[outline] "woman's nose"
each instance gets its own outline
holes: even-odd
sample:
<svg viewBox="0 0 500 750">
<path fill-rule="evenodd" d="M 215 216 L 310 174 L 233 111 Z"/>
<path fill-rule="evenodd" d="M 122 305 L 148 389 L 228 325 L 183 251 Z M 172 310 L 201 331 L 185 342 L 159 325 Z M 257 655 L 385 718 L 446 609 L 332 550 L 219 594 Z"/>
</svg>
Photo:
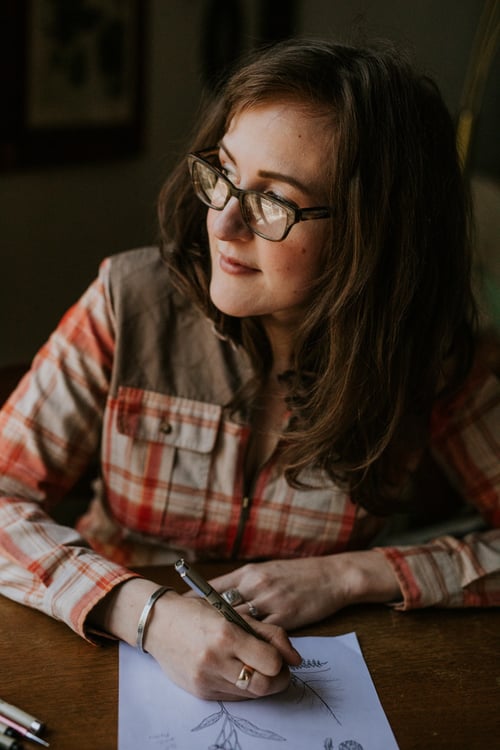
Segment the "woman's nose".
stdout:
<svg viewBox="0 0 500 750">
<path fill-rule="evenodd" d="M 235 238 L 244 239 L 248 239 L 253 234 L 244 222 L 239 202 L 237 198 L 232 196 L 224 208 L 220 212 L 212 208 L 212 230 L 218 239 L 227 241 Z"/>
</svg>

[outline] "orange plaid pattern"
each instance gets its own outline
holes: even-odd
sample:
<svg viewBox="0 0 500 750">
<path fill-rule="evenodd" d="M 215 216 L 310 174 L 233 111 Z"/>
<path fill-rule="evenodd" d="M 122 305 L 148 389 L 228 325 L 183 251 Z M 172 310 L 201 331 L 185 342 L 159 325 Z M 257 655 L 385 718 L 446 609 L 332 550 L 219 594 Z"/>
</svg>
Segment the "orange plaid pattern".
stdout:
<svg viewBox="0 0 500 750">
<path fill-rule="evenodd" d="M 318 489 L 303 491 L 288 486 L 272 458 L 255 479 L 248 507 L 243 508 L 243 458 L 249 435 L 248 425 L 228 414 L 224 406 L 236 386 L 235 369 L 243 377 L 247 366 L 244 355 L 216 337 L 207 321 L 181 301 L 170 288 L 168 274 L 153 247 L 106 259 L 97 279 L 65 317 L 35 359 L 32 368 L 0 413 L 0 593 L 61 619 L 84 636 L 87 613 L 115 585 L 133 575 L 128 566 L 170 563 L 181 554 L 190 560 L 231 558 L 238 538 L 238 559 L 323 555 L 368 546 L 384 522 L 361 511 L 323 475 L 311 470 L 310 479 Z M 454 402 L 434 411 L 430 441 L 436 458 L 469 502 L 479 509 L 492 526 L 500 526 L 500 387 L 495 377 L 483 375 L 472 378 Z M 460 540 L 444 537 L 422 546 L 382 548 L 400 580 L 404 599 L 399 607 L 490 605 L 500 603 L 500 531 L 489 531 Z M 102 470 L 89 511 L 74 530 L 57 525 L 48 514 L 55 503 L 68 501 L 74 483 L 97 457 Z"/>
</svg>

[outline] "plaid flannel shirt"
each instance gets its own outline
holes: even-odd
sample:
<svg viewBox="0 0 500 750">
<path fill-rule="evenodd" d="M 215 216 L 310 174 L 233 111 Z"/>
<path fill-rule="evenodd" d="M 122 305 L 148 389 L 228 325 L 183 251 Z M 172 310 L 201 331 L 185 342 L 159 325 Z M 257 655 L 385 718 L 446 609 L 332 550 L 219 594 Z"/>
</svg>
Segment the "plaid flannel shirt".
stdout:
<svg viewBox="0 0 500 750">
<path fill-rule="evenodd" d="M 86 615 L 110 589 L 133 575 L 129 566 L 170 563 L 181 554 L 188 559 L 250 559 L 320 555 L 367 547 L 385 522 L 360 509 L 324 475 L 311 469 L 312 491 L 290 488 L 272 457 L 256 477 L 250 493 L 243 483 L 243 461 L 250 427 L 224 406 L 250 372 L 246 355 L 216 335 L 209 322 L 173 289 L 156 248 L 143 248 L 105 260 L 97 279 L 66 315 L 33 362 L 33 366 L 0 412 L 0 593 L 59 618 L 84 636 Z M 473 376 L 452 403 L 435 407 L 429 443 L 434 455 L 465 498 L 483 514 L 490 527 L 500 527 L 500 385 L 494 377 L 483 374 Z M 404 597 L 399 607 L 491 605 L 500 603 L 500 530 L 490 530 L 458 540 L 445 535 L 425 545 L 381 548 L 399 579 Z M 93 460 L 99 459 L 100 472 L 91 506 L 74 530 L 57 524 L 48 514 L 55 503 L 70 502 L 72 487 Z"/>
</svg>

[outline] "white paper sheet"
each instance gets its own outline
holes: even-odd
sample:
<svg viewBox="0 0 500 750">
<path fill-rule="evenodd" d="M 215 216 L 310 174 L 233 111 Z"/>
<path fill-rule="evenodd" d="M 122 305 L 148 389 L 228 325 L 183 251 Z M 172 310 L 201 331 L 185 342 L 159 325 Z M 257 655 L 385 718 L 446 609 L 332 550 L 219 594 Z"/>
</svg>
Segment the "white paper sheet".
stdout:
<svg viewBox="0 0 500 750">
<path fill-rule="evenodd" d="M 301 667 L 294 669 L 292 682 L 287 691 L 277 696 L 240 702 L 201 701 L 174 685 L 151 657 L 121 642 L 119 656 L 119 750 L 398 750 L 398 746 L 382 708 L 355 635 L 351 633 L 342 636 L 295 638 L 291 640 L 304 658 Z"/>
</svg>

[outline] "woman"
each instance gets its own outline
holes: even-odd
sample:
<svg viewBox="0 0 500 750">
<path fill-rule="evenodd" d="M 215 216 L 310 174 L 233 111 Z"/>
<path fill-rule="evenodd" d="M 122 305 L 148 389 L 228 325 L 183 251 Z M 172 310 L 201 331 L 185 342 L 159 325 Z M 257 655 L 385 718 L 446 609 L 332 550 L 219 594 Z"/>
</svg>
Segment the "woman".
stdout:
<svg viewBox="0 0 500 750">
<path fill-rule="evenodd" d="M 355 602 L 390 602 L 399 608 L 499 604 L 500 531 L 487 531 L 459 541 L 446 537 L 416 548 L 368 548 L 392 512 L 409 507 L 414 477 L 424 454 L 430 450 L 465 497 L 493 527 L 499 520 L 500 389 L 495 377 L 472 364 L 474 308 L 471 295 L 467 205 L 455 151 L 453 127 L 436 87 L 391 50 L 360 50 L 335 44 L 293 40 L 259 52 L 224 84 L 202 119 L 187 158 L 167 182 L 160 197 L 161 249 L 147 248 L 116 256 L 102 265 L 99 277 L 59 326 L 1 413 L 0 583 L 2 593 L 62 619 L 88 639 L 107 633 L 148 650 L 174 680 L 197 695 L 216 700 L 267 695 L 287 686 L 290 666 L 301 661 L 284 631 L 317 620 Z M 197 597 L 183 597 L 131 572 L 127 566 L 171 562 L 181 555 L 187 559 L 233 559 L 255 561 L 213 582 L 218 591 L 230 590 L 262 641 L 227 622 Z M 55 524 L 45 511 L 63 498 L 97 454 L 101 460 L 93 503 L 75 531 Z"/>
</svg>

